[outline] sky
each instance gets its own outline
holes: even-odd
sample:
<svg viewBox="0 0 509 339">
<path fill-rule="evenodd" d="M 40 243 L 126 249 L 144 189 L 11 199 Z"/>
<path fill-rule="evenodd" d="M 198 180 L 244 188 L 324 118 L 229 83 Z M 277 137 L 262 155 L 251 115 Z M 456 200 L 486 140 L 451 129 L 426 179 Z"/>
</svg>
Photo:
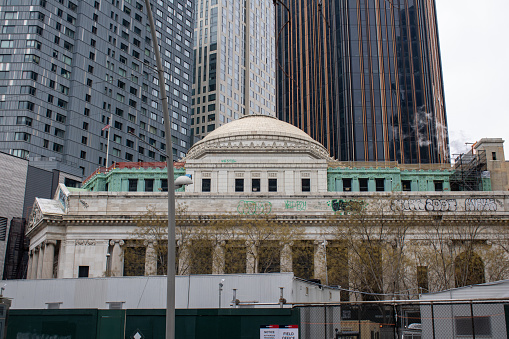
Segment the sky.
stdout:
<svg viewBox="0 0 509 339">
<path fill-rule="evenodd" d="M 456 158 L 453 154 L 467 151 L 472 145 L 465 145 L 487 137 L 504 139 L 506 160 L 509 160 L 509 16 L 509 0 L 435 0 L 436 4 L 444 83 L 446 109 L 448 124 L 451 153 L 451 159 Z"/>
</svg>

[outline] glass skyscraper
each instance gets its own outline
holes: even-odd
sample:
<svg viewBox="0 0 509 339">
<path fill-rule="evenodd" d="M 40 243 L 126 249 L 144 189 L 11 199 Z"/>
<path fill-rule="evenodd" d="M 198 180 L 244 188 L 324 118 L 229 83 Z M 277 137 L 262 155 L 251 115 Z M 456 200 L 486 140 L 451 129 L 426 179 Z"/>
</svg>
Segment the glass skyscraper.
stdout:
<svg viewBox="0 0 509 339">
<path fill-rule="evenodd" d="M 282 6 L 277 6 L 277 32 L 289 21 L 277 39 L 277 111 L 279 118 L 301 128 L 326 147 L 334 158 L 343 161 L 397 161 L 401 163 L 449 163 L 448 137 L 438 35 L 434 0 L 288 0 L 288 11 Z"/>
<path fill-rule="evenodd" d="M 182 157 L 190 146 L 190 131 L 194 2 L 190 0 L 151 0 L 165 74 L 170 110 L 173 145 L 165 145 L 164 125 L 152 39 L 144 1 L 140 0 L 0 0 L 1 33 L 0 38 L 0 150 L 32 161 L 31 165 L 73 173 L 81 177 L 89 175 L 100 166 L 110 166 L 113 162 L 130 161 L 165 161 L 166 147 L 171 147 L 175 159 Z M 106 161 L 108 138 L 110 143 L 108 165 Z"/>
<path fill-rule="evenodd" d="M 275 50 L 274 33 L 275 29 L 274 6 L 271 1 L 263 0 L 196 0 L 195 11 L 195 31 L 192 121 L 194 138 L 200 139 L 217 127 L 248 114 L 275 115 Z"/>
</svg>

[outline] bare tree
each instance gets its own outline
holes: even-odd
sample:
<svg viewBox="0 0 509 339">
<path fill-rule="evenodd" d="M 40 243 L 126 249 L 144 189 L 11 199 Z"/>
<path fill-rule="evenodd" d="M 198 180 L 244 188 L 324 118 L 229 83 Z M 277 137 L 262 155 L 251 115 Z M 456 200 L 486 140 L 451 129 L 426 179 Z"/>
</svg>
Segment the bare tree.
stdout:
<svg viewBox="0 0 509 339">
<path fill-rule="evenodd" d="M 363 298 L 368 299 L 383 299 L 388 295 L 401 297 L 401 293 L 408 291 L 411 284 L 408 273 L 410 268 L 411 262 L 406 254 L 407 236 L 411 223 L 401 217 L 401 211 L 393 207 L 392 199 L 374 199 L 368 205 L 365 201 L 353 200 L 343 202 L 342 213 L 338 213 L 331 219 L 332 233 L 331 237 L 336 241 L 338 250 L 335 258 L 328 253 L 328 274 L 333 277 L 342 276 L 348 277 L 348 286 L 352 289 L 366 292 Z M 347 282 L 341 280 L 342 286 Z"/>
</svg>

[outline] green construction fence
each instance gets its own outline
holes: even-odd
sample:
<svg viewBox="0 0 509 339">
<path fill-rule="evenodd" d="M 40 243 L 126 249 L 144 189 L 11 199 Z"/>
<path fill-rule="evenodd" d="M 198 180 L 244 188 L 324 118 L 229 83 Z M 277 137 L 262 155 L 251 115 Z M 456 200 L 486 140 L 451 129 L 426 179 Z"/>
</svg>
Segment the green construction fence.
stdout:
<svg viewBox="0 0 509 339">
<path fill-rule="evenodd" d="M 31 338 L 46 339 L 141 339 L 158 338 L 163 339 L 165 335 L 165 310 L 157 309 L 113 310 L 84 309 L 46 309 L 42 310 L 10 310 L 7 325 L 7 339 Z M 197 339 L 256 339 L 260 338 L 260 325 L 300 325 L 300 314 L 299 309 L 273 309 L 176 309 L 176 338 Z"/>
</svg>

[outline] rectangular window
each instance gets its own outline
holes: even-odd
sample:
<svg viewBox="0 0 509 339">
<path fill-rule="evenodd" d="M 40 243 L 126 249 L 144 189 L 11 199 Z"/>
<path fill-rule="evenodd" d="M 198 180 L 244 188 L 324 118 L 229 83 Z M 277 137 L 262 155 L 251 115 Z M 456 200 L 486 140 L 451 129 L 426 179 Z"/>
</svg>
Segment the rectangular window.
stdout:
<svg viewBox="0 0 509 339">
<path fill-rule="evenodd" d="M 31 138 L 31 135 L 27 133 L 23 132 L 16 132 L 15 135 L 15 140 L 18 141 L 25 141 L 30 142 Z"/>
<path fill-rule="evenodd" d="M 13 48 L 14 46 L 14 41 L 12 40 L 1 40 L 0 43 L 0 48 Z"/>
<path fill-rule="evenodd" d="M 42 36 L 43 32 L 43 28 L 42 28 L 39 26 L 28 26 L 28 33 L 32 34 L 37 34 Z"/>
<path fill-rule="evenodd" d="M 24 61 L 27 62 L 32 62 L 38 64 L 39 64 L 40 60 L 39 56 L 38 56 L 31 54 L 25 54 Z"/>
<path fill-rule="evenodd" d="M 136 192 L 137 190 L 138 183 L 138 179 L 128 179 L 128 191 L 131 192 Z"/>
<path fill-rule="evenodd" d="M 63 153 L 63 145 L 62 145 L 55 143 L 53 145 L 53 151 L 60 153 Z"/>
<path fill-rule="evenodd" d="M 492 160 L 496 161 L 497 159 L 496 152 L 492 152 Z"/>
<path fill-rule="evenodd" d="M 302 192 L 310 192 L 310 179 L 308 178 L 302 178 L 301 180 L 302 188 Z"/>
<path fill-rule="evenodd" d="M 268 179 L 268 191 L 271 192 L 277 192 L 277 179 Z"/>
<path fill-rule="evenodd" d="M 63 47 L 67 50 L 71 52 L 73 51 L 73 47 L 75 47 L 70 43 L 66 41 L 64 41 Z"/>
<path fill-rule="evenodd" d="M 359 178 L 359 190 L 362 192 L 367 192 L 368 190 L 368 178 Z"/>
<path fill-rule="evenodd" d="M 60 138 L 64 138 L 65 136 L 65 131 L 57 128 L 55 128 L 54 135 Z"/>
<path fill-rule="evenodd" d="M 385 179 L 383 178 L 376 178 L 375 181 L 376 187 L 376 191 L 385 191 Z"/>
<path fill-rule="evenodd" d="M 144 182 L 144 186 L 145 192 L 153 192 L 154 184 L 154 179 L 145 179 Z"/>
<path fill-rule="evenodd" d="M 434 187 L 435 191 L 443 191 L 443 181 L 441 180 L 435 180 L 434 183 Z"/>
<path fill-rule="evenodd" d="M 89 266 L 79 266 L 78 273 L 78 277 L 81 278 L 85 277 L 89 277 Z"/>
<path fill-rule="evenodd" d="M 344 178 L 342 179 L 343 187 L 343 191 L 351 191 L 352 189 L 352 179 L 350 178 Z"/>
<path fill-rule="evenodd" d="M 202 192 L 211 192 L 211 179 L 209 178 L 203 178 L 202 181 Z"/>
<path fill-rule="evenodd" d="M 235 179 L 235 192 L 244 192 L 244 179 L 242 178 L 239 178 Z"/>
<path fill-rule="evenodd" d="M 61 114 L 57 113 L 56 117 L 56 121 L 59 122 L 63 124 L 65 124 L 66 120 L 66 116 Z"/>
<path fill-rule="evenodd" d="M 260 182 L 262 181 L 258 178 L 253 178 L 252 181 L 252 192 L 260 192 L 261 186 Z"/>
<path fill-rule="evenodd" d="M 32 111 L 34 111 L 35 105 L 34 103 L 27 101 L 19 101 L 18 108 L 19 109 L 24 109 Z"/>
<path fill-rule="evenodd" d="M 167 192 L 168 190 L 168 183 L 167 179 L 162 179 L 161 182 L 161 191 L 163 192 Z"/>
<path fill-rule="evenodd" d="M 65 101 L 61 99 L 58 99 L 57 104 L 57 106 L 65 109 L 66 107 L 67 109 L 68 102 Z"/>
<path fill-rule="evenodd" d="M 401 181 L 402 183 L 402 190 L 405 191 L 411 191 L 411 181 L 409 180 L 403 180 Z"/>
</svg>

